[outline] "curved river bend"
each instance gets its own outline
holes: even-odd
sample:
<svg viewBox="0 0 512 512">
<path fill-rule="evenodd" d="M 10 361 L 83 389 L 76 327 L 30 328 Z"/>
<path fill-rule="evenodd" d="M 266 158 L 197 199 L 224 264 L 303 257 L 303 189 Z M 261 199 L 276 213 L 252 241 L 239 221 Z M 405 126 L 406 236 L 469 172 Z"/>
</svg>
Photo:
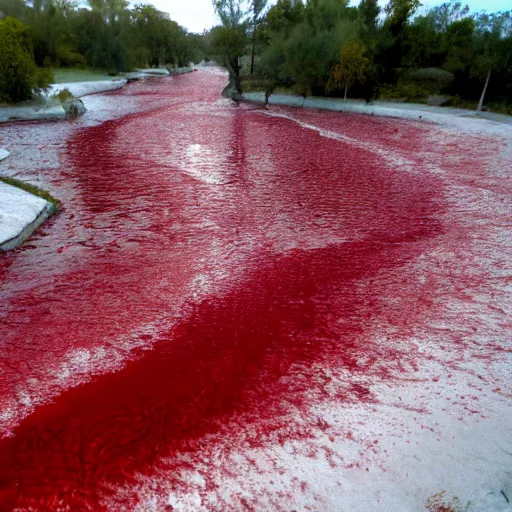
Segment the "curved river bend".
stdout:
<svg viewBox="0 0 512 512">
<path fill-rule="evenodd" d="M 20 249 L 0 258 L 0 433 L 0 510 L 292 510 L 307 502 L 310 510 L 340 510 L 319 491 L 308 493 L 315 471 L 361 472 L 391 466 L 379 435 L 395 436 L 405 413 L 415 425 L 428 424 L 432 408 L 443 409 L 425 397 L 439 395 L 439 373 L 470 384 L 483 372 L 493 388 L 501 378 L 495 367 L 508 353 L 495 318 L 472 318 L 469 295 L 493 293 L 499 303 L 502 289 L 488 282 L 490 265 L 499 269 L 505 259 L 498 242 L 466 220 L 486 211 L 487 205 L 457 200 L 457 193 L 471 193 L 483 187 L 500 196 L 503 183 L 487 171 L 500 146 L 475 138 L 465 144 L 435 128 L 396 120 L 281 108 L 236 107 L 218 96 L 226 77 L 213 69 L 189 75 L 137 83 L 121 91 L 87 98 L 92 112 L 77 123 L 7 125 L 0 128 L 0 137 L 14 155 L 5 164 L 8 173 L 41 184 L 63 202 L 64 210 Z M 459 396 L 459 406 L 448 405 L 447 413 L 466 421 L 478 405 Z M 483 350 L 477 334 L 481 328 L 496 330 Z M 426 395 L 398 396 L 416 381 Z M 312 461 L 301 477 L 286 477 L 293 467 Z M 492 265 L 477 251 L 494 246 Z M 479 368 L 465 364 L 478 352 Z M 358 424 L 368 426 L 364 434 L 354 434 Z M 502 321 L 500 310 L 486 312 Z M 494 219 L 504 213 L 494 205 Z"/>
</svg>

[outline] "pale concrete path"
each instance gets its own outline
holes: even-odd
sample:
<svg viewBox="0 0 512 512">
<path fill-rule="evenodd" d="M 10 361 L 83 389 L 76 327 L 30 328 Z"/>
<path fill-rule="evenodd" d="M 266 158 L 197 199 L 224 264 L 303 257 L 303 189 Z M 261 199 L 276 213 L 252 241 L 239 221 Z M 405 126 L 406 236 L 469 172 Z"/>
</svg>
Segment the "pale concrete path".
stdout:
<svg viewBox="0 0 512 512">
<path fill-rule="evenodd" d="M 512 116 L 498 114 L 487 112 L 476 113 L 475 111 L 445 107 L 439 107 L 420 104 L 379 101 L 374 101 L 368 104 L 363 100 L 345 100 L 338 98 L 310 97 L 304 99 L 299 96 L 284 94 L 275 94 L 269 97 L 269 105 L 274 105 L 320 109 L 344 112 L 349 112 L 370 115 L 393 117 L 421 121 L 433 122 L 437 124 L 453 126 L 466 132 L 499 132 L 500 134 L 512 132 Z M 264 92 L 244 93 L 244 100 L 253 103 L 264 103 Z"/>
</svg>

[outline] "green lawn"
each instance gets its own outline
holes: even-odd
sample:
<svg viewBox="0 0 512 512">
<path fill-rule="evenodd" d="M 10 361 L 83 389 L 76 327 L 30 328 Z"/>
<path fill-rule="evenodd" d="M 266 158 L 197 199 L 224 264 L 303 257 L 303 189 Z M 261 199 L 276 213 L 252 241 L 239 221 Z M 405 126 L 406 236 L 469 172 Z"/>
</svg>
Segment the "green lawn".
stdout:
<svg viewBox="0 0 512 512">
<path fill-rule="evenodd" d="M 54 83 L 82 82 L 87 81 L 110 80 L 115 77 L 109 76 L 107 72 L 88 69 L 69 69 L 59 68 L 52 70 L 54 75 Z"/>
</svg>

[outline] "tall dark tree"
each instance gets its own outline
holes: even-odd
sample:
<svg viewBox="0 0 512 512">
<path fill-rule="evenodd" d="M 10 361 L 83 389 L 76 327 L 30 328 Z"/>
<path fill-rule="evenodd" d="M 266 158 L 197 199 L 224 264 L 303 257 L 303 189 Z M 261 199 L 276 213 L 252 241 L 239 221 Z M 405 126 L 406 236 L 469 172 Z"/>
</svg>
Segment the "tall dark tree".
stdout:
<svg viewBox="0 0 512 512">
<path fill-rule="evenodd" d="M 33 91 L 48 85 L 49 75 L 41 73 L 35 65 L 29 28 L 16 19 L 8 17 L 0 20 L 0 74 L 0 102 L 15 102 L 30 99 Z"/>
<path fill-rule="evenodd" d="M 227 68 L 230 76 L 230 89 L 234 89 L 234 94 L 230 94 L 231 97 L 236 98 L 240 97 L 242 93 L 242 87 L 240 78 L 241 66 L 241 56 L 244 55 L 247 47 L 247 41 L 249 21 L 249 13 L 243 0 L 214 0 L 213 5 L 216 13 L 223 25 L 213 30 L 211 36 L 211 44 L 214 54 L 220 57 L 222 61 Z"/>
<path fill-rule="evenodd" d="M 252 0 L 251 3 L 252 27 L 251 46 L 251 61 L 250 74 L 253 74 L 254 70 L 254 66 L 256 50 L 257 32 L 258 27 L 263 17 L 265 9 L 267 5 L 268 0 Z"/>
<path fill-rule="evenodd" d="M 359 7 L 359 11 L 363 24 L 365 31 L 370 34 L 374 34 L 377 28 L 378 21 L 378 17 L 381 11 L 379 6 L 377 0 L 361 0 Z"/>
<path fill-rule="evenodd" d="M 277 36 L 285 38 L 289 36 L 291 30 L 298 24 L 304 21 L 304 4 L 299 0 L 278 0 L 276 4 L 270 7 L 262 23 L 267 39 Z"/>
<path fill-rule="evenodd" d="M 426 17 L 431 20 L 435 31 L 440 32 L 446 32 L 451 24 L 455 22 L 460 21 L 468 17 L 469 11 L 469 6 L 465 5 L 463 6 L 460 1 L 452 0 L 449 2 L 444 3 L 429 10 Z"/>
</svg>

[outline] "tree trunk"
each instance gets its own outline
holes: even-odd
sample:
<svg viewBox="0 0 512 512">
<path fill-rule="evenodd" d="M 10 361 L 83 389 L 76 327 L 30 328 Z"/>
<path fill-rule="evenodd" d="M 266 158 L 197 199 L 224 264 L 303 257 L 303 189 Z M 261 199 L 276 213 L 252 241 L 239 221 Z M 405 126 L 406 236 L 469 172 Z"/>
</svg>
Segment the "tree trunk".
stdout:
<svg viewBox="0 0 512 512">
<path fill-rule="evenodd" d="M 242 88 L 240 78 L 240 71 L 241 69 L 240 60 L 238 56 L 234 56 L 232 65 L 233 73 L 234 84 L 237 91 L 241 96 L 242 93 Z"/>
<path fill-rule="evenodd" d="M 251 57 L 251 61 L 250 74 L 252 75 L 254 71 L 255 52 L 256 36 L 256 21 L 255 19 L 254 26 L 252 37 L 252 44 Z"/>
<path fill-rule="evenodd" d="M 344 99 L 345 101 L 347 98 L 348 84 L 348 83 L 345 84 Z"/>
<path fill-rule="evenodd" d="M 480 112 L 482 109 L 485 96 L 489 81 L 490 79 L 491 71 L 489 68 L 489 71 L 488 71 L 485 83 L 479 102 L 477 109 L 477 112 Z"/>
<path fill-rule="evenodd" d="M 235 84 L 237 91 L 241 96 L 242 93 L 242 88 L 239 74 L 239 70 L 237 70 L 235 77 Z"/>
</svg>

